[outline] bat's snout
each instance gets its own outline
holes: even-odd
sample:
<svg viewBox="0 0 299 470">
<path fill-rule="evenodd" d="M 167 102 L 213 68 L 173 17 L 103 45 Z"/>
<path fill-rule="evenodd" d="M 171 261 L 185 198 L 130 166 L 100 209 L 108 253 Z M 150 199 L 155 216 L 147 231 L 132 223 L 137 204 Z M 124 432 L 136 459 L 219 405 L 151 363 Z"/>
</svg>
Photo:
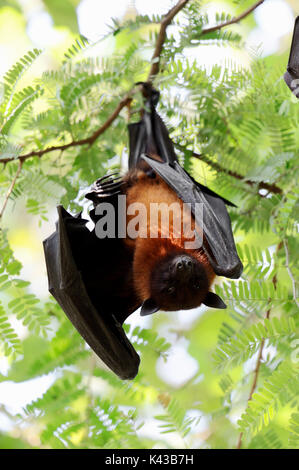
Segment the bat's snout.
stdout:
<svg viewBox="0 0 299 470">
<path fill-rule="evenodd" d="M 176 278 L 180 280 L 184 280 L 189 279 L 192 275 L 194 268 L 194 262 L 191 257 L 187 256 L 178 256 L 174 261 L 174 266 Z"/>
</svg>

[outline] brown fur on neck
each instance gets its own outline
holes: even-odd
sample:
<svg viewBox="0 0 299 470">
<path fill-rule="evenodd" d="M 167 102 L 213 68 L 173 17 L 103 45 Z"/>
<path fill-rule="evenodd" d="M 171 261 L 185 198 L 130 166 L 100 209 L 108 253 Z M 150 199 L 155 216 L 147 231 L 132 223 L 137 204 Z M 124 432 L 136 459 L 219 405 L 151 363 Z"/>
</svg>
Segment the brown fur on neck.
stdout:
<svg viewBox="0 0 299 470">
<path fill-rule="evenodd" d="M 204 266 L 209 282 L 209 286 L 210 286 L 215 276 L 215 274 L 205 254 L 202 249 L 196 250 L 186 250 L 184 247 L 184 239 L 171 238 L 151 238 L 143 239 L 139 238 L 137 241 L 134 256 L 133 271 L 134 285 L 137 293 L 142 302 L 151 296 L 151 290 L 150 286 L 151 282 L 151 275 L 153 271 L 167 256 L 185 253 L 193 257 Z"/>
<path fill-rule="evenodd" d="M 191 225 L 186 231 L 186 226 L 181 225 L 180 234 L 176 233 L 178 225 L 175 220 L 177 216 L 181 222 L 183 219 L 182 215 L 185 209 L 182 202 L 174 191 L 157 175 L 153 178 L 148 177 L 148 175 L 141 170 L 135 170 L 128 174 L 127 207 L 134 202 L 143 203 L 147 210 L 147 219 L 146 223 L 147 231 L 146 238 L 137 237 L 136 239 L 130 239 L 128 236 L 124 243 L 129 247 L 134 250 L 133 273 L 134 286 L 141 302 L 151 297 L 151 276 L 154 270 L 167 256 L 185 254 L 192 256 L 204 267 L 210 286 L 215 276 L 215 274 L 205 254 L 202 249 L 185 249 L 185 241 L 190 242 L 194 240 L 195 219 L 192 216 Z M 169 227 L 164 227 L 160 217 L 157 228 L 158 238 L 150 238 L 150 226 L 151 222 L 149 218 L 151 203 L 162 203 L 170 205 L 174 203 L 179 203 L 180 210 L 170 214 Z M 127 216 L 127 225 L 130 220 L 135 216 Z M 200 228 L 196 227 L 197 232 L 200 233 Z"/>
</svg>

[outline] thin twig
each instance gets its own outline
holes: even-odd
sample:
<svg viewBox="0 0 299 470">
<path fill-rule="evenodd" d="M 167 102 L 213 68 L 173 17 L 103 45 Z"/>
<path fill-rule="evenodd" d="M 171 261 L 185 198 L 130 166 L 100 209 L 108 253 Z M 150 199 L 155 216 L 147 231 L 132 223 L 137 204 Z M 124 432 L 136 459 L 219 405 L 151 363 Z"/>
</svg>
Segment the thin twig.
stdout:
<svg viewBox="0 0 299 470">
<path fill-rule="evenodd" d="M 45 154 L 50 152 L 59 150 L 63 151 L 71 147 L 87 145 L 91 146 L 95 142 L 97 138 L 107 130 L 119 114 L 122 109 L 132 100 L 131 92 L 124 98 L 120 102 L 116 108 L 103 125 L 95 131 L 88 137 L 84 139 L 78 140 L 74 140 L 67 144 L 49 147 L 45 149 L 30 152 L 26 154 L 20 155 L 16 158 L 20 161 L 23 162 L 29 158 L 34 157 L 41 157 Z M 0 163 L 4 163 L 5 164 L 16 159 L 12 157 L 13 158 L 0 159 Z"/>
<path fill-rule="evenodd" d="M 262 356 L 264 347 L 265 340 L 263 339 L 260 346 L 257 360 L 255 369 L 254 370 L 254 375 L 252 385 L 249 393 L 248 402 L 252 399 L 253 394 L 255 391 L 257 384 L 258 377 L 261 364 L 262 360 Z M 243 432 L 241 432 L 239 436 L 237 445 L 236 449 L 240 449 L 242 445 Z M 268 319 L 270 315 L 270 309 L 269 309 L 266 314 L 266 318 Z"/>
<path fill-rule="evenodd" d="M 157 40 L 155 48 L 154 53 L 151 60 L 152 64 L 148 77 L 147 82 L 151 82 L 153 77 L 158 74 L 159 70 L 160 61 L 160 57 L 162 52 L 164 43 L 166 39 L 166 30 L 169 25 L 172 21 L 175 16 L 182 10 L 189 0 L 179 0 L 177 4 L 166 14 L 161 22 L 160 29 Z"/>
<path fill-rule="evenodd" d="M 265 339 L 262 339 L 260 346 L 258 355 L 255 368 L 254 371 L 253 381 L 251 386 L 247 403 L 251 400 L 254 393 L 256 389 L 261 364 L 265 341 Z M 240 450 L 242 446 L 243 432 L 240 432 L 236 448 Z M 276 274 L 272 277 L 272 281 L 275 291 L 277 288 L 277 278 Z M 283 243 L 284 242 L 280 242 L 277 246 L 276 251 L 276 256 L 282 247 Z M 266 313 L 265 319 L 269 319 L 271 312 L 271 308 L 269 308 Z"/>
<path fill-rule="evenodd" d="M 45 149 L 32 151 L 26 154 L 20 155 L 16 158 L 20 161 L 23 162 L 29 158 L 34 157 L 41 157 L 45 154 L 58 150 L 63 151 L 74 146 L 92 145 L 100 135 L 106 131 L 119 114 L 122 109 L 132 101 L 131 92 L 126 97 L 121 100 L 117 107 L 104 124 L 99 128 L 90 136 L 84 139 L 78 140 L 72 140 L 70 143 L 56 146 L 49 147 Z M 159 71 L 160 58 L 166 37 L 166 30 L 169 25 L 177 14 L 182 10 L 189 0 L 179 0 L 177 4 L 166 14 L 162 20 L 152 60 L 152 63 L 148 78 L 149 83 L 153 76 L 157 75 Z M 206 34 L 216 29 L 220 29 L 226 26 L 237 22 L 244 18 L 260 5 L 265 0 L 261 0 L 245 12 L 237 17 L 225 23 L 202 31 L 202 34 Z M 0 159 L 0 163 L 6 164 L 17 159 L 12 157 L 10 158 Z"/>
<path fill-rule="evenodd" d="M 236 179 L 244 181 L 247 184 L 254 187 L 257 183 L 253 181 L 246 179 L 246 177 L 234 171 L 232 171 L 222 167 L 219 163 L 215 162 L 205 155 L 203 154 L 198 154 L 193 151 L 192 156 L 206 163 L 217 171 L 220 172 L 225 173 L 230 176 Z M 274 194 L 282 194 L 283 190 L 274 184 L 270 184 L 265 182 L 258 182 L 258 189 L 264 189 Z M 180 148 L 179 146 L 176 147 Z"/>
<path fill-rule="evenodd" d="M 90 136 L 84 139 L 78 140 L 73 140 L 67 144 L 49 147 L 45 149 L 32 151 L 26 154 L 20 155 L 16 158 L 23 162 L 29 158 L 34 157 L 41 157 L 47 153 L 59 150 L 63 151 L 71 147 L 87 145 L 91 146 L 95 142 L 97 138 L 107 130 L 119 114 L 122 109 L 132 101 L 132 92 L 129 92 L 126 97 L 121 100 L 117 107 L 104 124 L 99 128 Z M 180 0 L 164 17 L 162 21 L 152 61 L 152 66 L 149 74 L 149 78 L 157 74 L 159 70 L 159 60 L 166 37 L 166 31 L 167 27 L 171 22 L 175 16 L 186 4 L 190 0 Z M 16 159 L 12 157 L 10 158 L 0 159 L 0 163 L 6 164 Z"/>
<path fill-rule="evenodd" d="M 290 278 L 292 282 L 293 297 L 297 307 L 299 307 L 299 303 L 297 299 L 296 286 L 296 282 L 289 265 L 289 256 L 288 245 L 286 239 L 283 240 L 283 241 L 286 258 L 286 268 Z"/>
<path fill-rule="evenodd" d="M 21 171 L 23 162 L 21 161 L 23 160 L 19 160 L 18 164 L 18 168 L 14 177 L 6 194 L 2 208 L 0 214 L 0 220 L 2 217 L 8 202 L 10 196 L 13 190 L 16 183 L 18 177 Z"/>
<path fill-rule="evenodd" d="M 6 207 L 7 203 L 21 170 L 24 161 L 32 157 L 36 157 L 40 158 L 44 155 L 51 152 L 60 150 L 61 152 L 69 148 L 79 146 L 87 145 L 92 146 L 99 136 L 103 134 L 108 129 L 124 107 L 131 105 L 133 90 L 122 99 L 114 111 L 109 117 L 104 124 L 95 131 L 87 138 L 78 140 L 73 140 L 67 144 L 53 146 L 40 150 L 35 150 L 23 155 L 19 155 L 17 158 L 19 162 L 18 170 L 11 184 L 6 196 L 0 215 L 1 218 Z M 157 40 L 152 62 L 152 66 L 149 75 L 149 79 L 158 73 L 160 57 L 166 37 L 166 31 L 167 27 L 171 22 L 175 16 L 186 4 L 190 0 L 179 0 L 179 2 L 166 14 L 161 23 L 160 31 Z M 16 159 L 12 157 L 10 158 L 0 159 L 0 163 L 6 164 Z"/>
<path fill-rule="evenodd" d="M 264 2 L 264 0 L 260 0 L 257 2 L 244 12 L 238 16 L 226 22 L 220 24 L 213 27 L 207 28 L 203 30 L 202 29 L 201 35 L 209 34 L 210 33 L 221 29 L 227 26 L 237 23 L 246 17 L 259 6 Z"/>
</svg>

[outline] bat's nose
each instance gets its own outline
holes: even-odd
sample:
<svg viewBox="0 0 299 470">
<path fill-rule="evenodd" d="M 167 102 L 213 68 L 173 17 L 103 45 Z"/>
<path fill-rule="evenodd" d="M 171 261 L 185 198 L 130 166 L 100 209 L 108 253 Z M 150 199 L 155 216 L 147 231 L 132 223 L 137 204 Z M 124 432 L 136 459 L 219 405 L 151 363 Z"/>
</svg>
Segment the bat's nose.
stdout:
<svg viewBox="0 0 299 470">
<path fill-rule="evenodd" d="M 190 257 L 186 256 L 181 256 L 176 259 L 175 270 L 176 268 L 176 277 L 181 280 L 190 278 L 192 274 L 193 270 L 193 261 Z"/>
</svg>

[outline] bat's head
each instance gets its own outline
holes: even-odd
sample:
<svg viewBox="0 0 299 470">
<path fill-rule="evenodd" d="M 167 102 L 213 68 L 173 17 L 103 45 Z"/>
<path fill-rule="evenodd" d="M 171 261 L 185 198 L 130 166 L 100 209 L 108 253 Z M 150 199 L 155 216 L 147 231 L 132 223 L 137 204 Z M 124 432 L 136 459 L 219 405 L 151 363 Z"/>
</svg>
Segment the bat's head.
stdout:
<svg viewBox="0 0 299 470">
<path fill-rule="evenodd" d="M 194 308 L 202 304 L 217 308 L 224 308 L 226 307 L 222 300 L 215 294 L 209 292 L 211 281 L 211 277 L 208 269 L 205 263 L 199 261 L 194 257 L 185 253 L 179 254 L 175 253 L 167 256 L 157 263 L 152 272 L 150 280 L 150 297 L 143 302 L 141 313 L 142 316 L 151 314 L 159 310 L 171 311 Z"/>
</svg>

